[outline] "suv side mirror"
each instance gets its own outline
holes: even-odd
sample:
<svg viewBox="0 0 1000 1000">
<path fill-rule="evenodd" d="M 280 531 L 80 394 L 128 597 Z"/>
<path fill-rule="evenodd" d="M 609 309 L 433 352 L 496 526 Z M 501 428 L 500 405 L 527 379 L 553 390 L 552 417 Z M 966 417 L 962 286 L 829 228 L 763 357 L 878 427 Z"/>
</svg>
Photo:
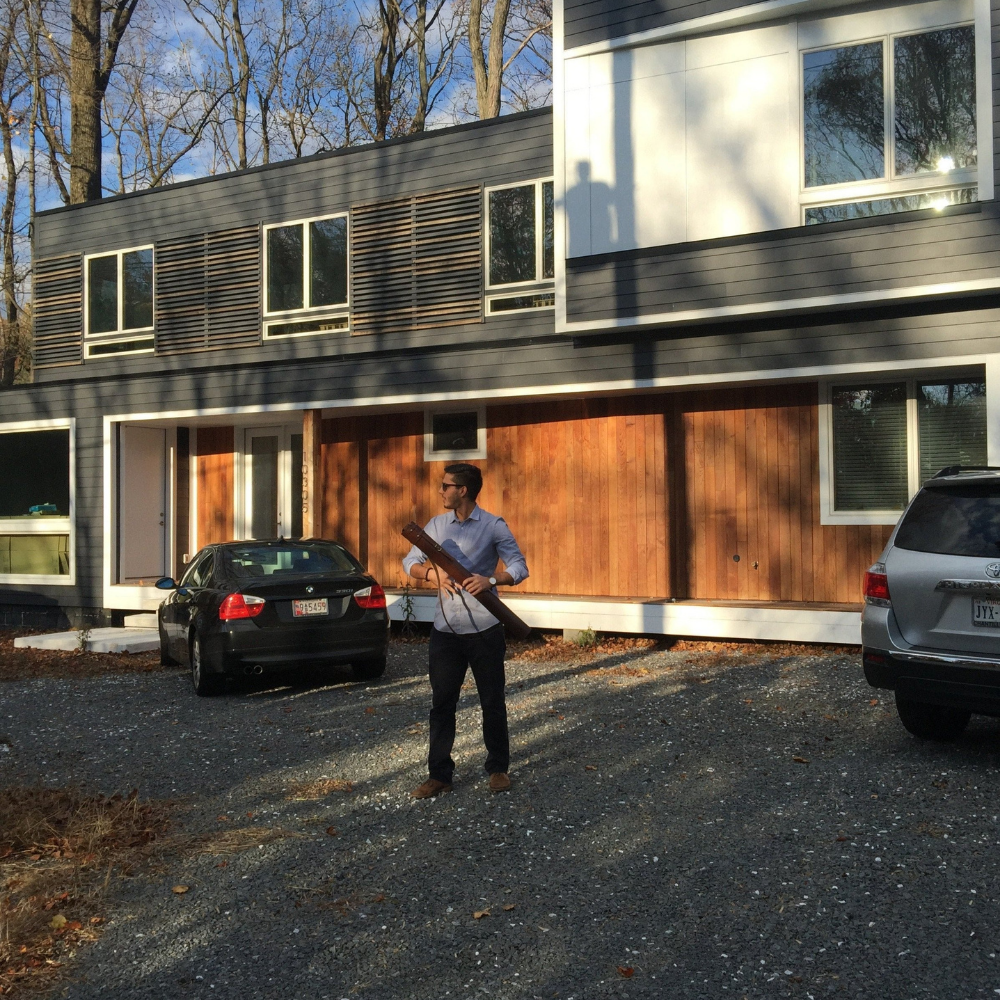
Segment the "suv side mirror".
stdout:
<svg viewBox="0 0 1000 1000">
<path fill-rule="evenodd" d="M 177 584 L 172 577 L 162 577 L 156 581 L 154 585 L 156 589 L 165 590 L 173 590 L 177 588 Z"/>
</svg>

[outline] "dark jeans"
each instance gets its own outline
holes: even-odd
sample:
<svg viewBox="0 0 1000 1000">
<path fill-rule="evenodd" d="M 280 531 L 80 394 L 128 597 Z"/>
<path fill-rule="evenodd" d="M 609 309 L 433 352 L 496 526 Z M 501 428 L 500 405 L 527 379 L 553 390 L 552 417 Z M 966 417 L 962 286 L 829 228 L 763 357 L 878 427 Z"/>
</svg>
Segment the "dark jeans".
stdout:
<svg viewBox="0 0 1000 1000">
<path fill-rule="evenodd" d="M 429 653 L 429 675 L 432 691 L 432 706 L 429 719 L 430 743 L 428 762 L 430 778 L 451 783 L 455 765 L 451 756 L 456 730 L 456 709 L 467 669 L 471 667 L 476 683 L 483 715 L 483 737 L 487 752 L 485 770 L 490 774 L 508 771 L 509 765 L 509 741 L 504 691 L 505 683 L 504 660 L 506 645 L 502 624 L 480 633 L 458 634 L 432 629 Z"/>
</svg>

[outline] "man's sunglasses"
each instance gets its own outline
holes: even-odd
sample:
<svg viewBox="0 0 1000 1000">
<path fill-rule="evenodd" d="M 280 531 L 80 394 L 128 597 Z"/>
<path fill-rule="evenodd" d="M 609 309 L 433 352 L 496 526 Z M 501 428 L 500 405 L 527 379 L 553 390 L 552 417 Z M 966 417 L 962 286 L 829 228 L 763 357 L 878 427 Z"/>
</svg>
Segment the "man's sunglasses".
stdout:
<svg viewBox="0 0 1000 1000">
<path fill-rule="evenodd" d="M 450 488 L 459 488 L 462 484 L 453 483 L 449 483 L 441 482 L 441 490 L 446 491 Z"/>
</svg>

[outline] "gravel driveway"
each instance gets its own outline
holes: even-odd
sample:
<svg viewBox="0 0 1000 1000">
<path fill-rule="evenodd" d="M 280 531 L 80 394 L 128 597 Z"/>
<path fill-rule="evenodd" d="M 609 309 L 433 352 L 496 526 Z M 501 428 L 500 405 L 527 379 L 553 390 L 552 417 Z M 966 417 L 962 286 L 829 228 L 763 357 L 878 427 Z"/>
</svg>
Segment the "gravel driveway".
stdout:
<svg viewBox="0 0 1000 1000">
<path fill-rule="evenodd" d="M 455 792 L 436 800 L 414 803 L 407 792 L 424 778 L 428 690 L 423 674 L 426 645 L 394 645 L 385 681 L 365 687 L 337 677 L 325 685 L 235 691 L 216 699 L 196 699 L 184 674 L 160 673 L 74 681 L 41 680 L 0 685 L 0 734 L 11 746 L 0 758 L 0 781 L 128 790 L 180 802 L 185 830 L 204 834 L 250 827 L 262 845 L 239 853 L 177 855 L 166 870 L 119 881 L 109 927 L 99 942 L 78 955 L 65 996 L 76 998 L 389 998 L 814 997 L 976 997 L 1000 994 L 997 864 L 1000 725 L 976 718 L 963 740 L 949 747 L 917 743 L 903 731 L 882 695 L 864 686 L 857 655 L 757 656 L 669 651 L 607 657 L 586 663 L 534 662 L 508 664 L 514 790 L 494 797 L 485 788 L 475 692 L 465 694 L 460 711 Z M 315 797 L 322 781 L 351 782 L 353 789 Z"/>
</svg>

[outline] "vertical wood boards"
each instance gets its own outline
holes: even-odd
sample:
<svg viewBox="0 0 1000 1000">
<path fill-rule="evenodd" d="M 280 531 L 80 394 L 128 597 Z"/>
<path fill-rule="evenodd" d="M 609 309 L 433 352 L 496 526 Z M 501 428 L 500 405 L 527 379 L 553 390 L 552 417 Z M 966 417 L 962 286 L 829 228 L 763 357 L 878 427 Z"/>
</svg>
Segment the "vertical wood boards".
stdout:
<svg viewBox="0 0 1000 1000">
<path fill-rule="evenodd" d="M 830 602 L 860 602 L 863 572 L 878 557 L 892 528 L 886 525 L 821 525 L 818 466 L 818 394 L 816 384 L 678 394 L 671 399 L 678 415 L 675 445 L 683 454 L 685 531 L 686 597 L 697 599 Z"/>
<path fill-rule="evenodd" d="M 197 513 L 197 548 L 210 544 L 232 540 L 234 536 L 235 465 L 234 460 L 235 434 L 233 426 L 221 427 L 203 427 L 198 429 L 196 435 Z"/>
</svg>

